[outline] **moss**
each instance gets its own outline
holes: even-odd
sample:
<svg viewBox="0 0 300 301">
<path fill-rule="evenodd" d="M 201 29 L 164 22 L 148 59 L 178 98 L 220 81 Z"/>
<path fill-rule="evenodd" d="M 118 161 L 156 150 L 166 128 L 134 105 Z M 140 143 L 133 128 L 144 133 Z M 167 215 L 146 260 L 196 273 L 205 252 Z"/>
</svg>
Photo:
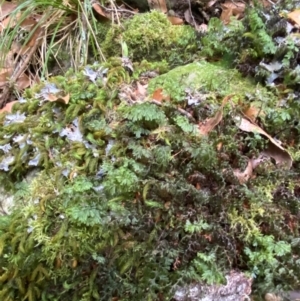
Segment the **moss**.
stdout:
<svg viewBox="0 0 300 301">
<path fill-rule="evenodd" d="M 233 94 L 243 98 L 248 94 L 252 94 L 255 92 L 265 97 L 268 97 L 268 93 L 266 89 L 261 86 L 256 84 L 252 79 L 243 77 L 236 69 L 231 69 L 223 67 L 222 64 L 215 64 L 209 63 L 203 60 L 183 66 L 178 67 L 172 70 L 167 73 L 157 77 L 150 81 L 149 86 L 149 93 L 153 93 L 157 88 L 163 88 L 166 94 L 170 95 L 173 100 L 178 100 L 183 99 L 187 88 L 191 90 L 203 90 L 218 94 L 222 96 Z"/>
<path fill-rule="evenodd" d="M 151 12 L 143 14 L 138 14 L 131 19 L 124 22 L 124 30 L 118 27 L 114 26 L 109 30 L 105 40 L 101 45 L 104 52 L 107 56 L 121 56 L 121 41 L 126 42 L 129 50 L 129 56 L 135 61 L 141 61 L 146 58 L 149 61 L 160 61 L 165 59 L 167 61 L 172 65 L 181 65 L 191 60 L 192 56 L 197 50 L 197 46 L 196 35 L 193 29 L 189 26 L 175 26 L 170 23 L 165 15 L 155 10 Z"/>
<path fill-rule="evenodd" d="M 148 62 L 134 63 L 136 69 L 131 77 L 119 58 L 112 58 L 104 64 L 89 66 L 89 74 L 84 68 L 79 72 L 70 71 L 63 77 L 53 77 L 50 82 L 70 96 L 69 104 L 43 101 L 39 95 L 47 82 L 25 92 L 27 102 L 17 106 L 13 114 L 0 114 L 0 140 L 2 145 L 10 145 L 0 150 L 1 178 L 7 187 L 13 186 L 19 193 L 15 207 L 9 219 L 0 217 L 0 295 L 2 299 L 10 297 L 17 301 L 25 300 L 30 293 L 32 300 L 57 300 L 66 299 L 95 301 L 117 299 L 122 300 L 155 300 L 162 295 L 165 301 L 171 298 L 173 285 L 201 281 L 215 283 L 223 279 L 224 272 L 237 268 L 253 274 L 267 286 L 276 285 L 279 278 L 294 286 L 300 274 L 296 262 L 300 253 L 298 245 L 291 248 L 290 242 L 299 235 L 296 216 L 300 211 L 298 198 L 296 193 L 298 169 L 289 174 L 277 168 L 270 170 L 267 166 L 255 177 L 242 185 L 229 179 L 225 172 L 245 165 L 247 157 L 258 151 L 256 138 L 240 131 L 232 122 L 232 116 L 237 110 L 234 105 L 226 107 L 222 121 L 206 138 L 198 134 L 198 123 L 218 109 L 223 96 L 234 92 L 239 100 L 258 99 L 258 95 L 276 111 L 275 102 L 269 101 L 268 91 L 241 77 L 237 71 L 205 62 L 198 62 L 174 69 L 152 80 L 149 87 L 150 96 L 155 89 L 163 87 L 172 97 L 169 101 L 154 103 L 150 98 L 131 104 L 121 97 L 120 88 L 127 85 L 142 72 L 152 69 L 164 73 L 170 66 L 164 62 Z M 26 189 L 16 185 L 33 167 L 42 170 Z M 94 75 L 98 72 L 97 79 L 90 80 L 87 74 Z M 181 112 L 189 113 L 195 120 L 191 119 Z M 187 96 L 192 96 L 192 105 Z M 101 73 L 108 66 L 105 75 Z M 272 136 L 277 129 L 273 127 Z"/>
</svg>

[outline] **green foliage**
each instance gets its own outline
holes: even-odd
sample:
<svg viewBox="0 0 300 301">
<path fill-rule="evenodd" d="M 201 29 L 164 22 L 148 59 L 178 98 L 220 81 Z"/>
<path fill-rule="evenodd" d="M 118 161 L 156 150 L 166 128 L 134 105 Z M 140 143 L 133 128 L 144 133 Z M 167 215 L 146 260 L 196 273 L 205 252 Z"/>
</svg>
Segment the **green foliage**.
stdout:
<svg viewBox="0 0 300 301">
<path fill-rule="evenodd" d="M 244 59 L 245 55 L 252 57 L 250 58 L 265 57 L 270 54 L 274 54 L 276 52 L 276 48 L 271 36 L 267 30 L 265 21 L 262 17 L 258 9 L 254 8 L 249 8 L 246 12 L 246 16 L 242 22 L 233 19 L 224 31 L 224 26 L 219 19 L 213 18 L 210 20 L 208 28 L 208 34 L 202 38 L 203 46 L 202 54 L 212 56 L 218 54 L 222 54 L 229 53 L 232 57 L 236 55 L 240 56 Z M 247 44 L 247 47 L 240 47 Z"/>
<path fill-rule="evenodd" d="M 268 10 L 257 5 L 253 7 L 248 7 L 245 12 L 245 17 L 240 21 L 233 19 L 228 25 L 224 26 L 219 19 L 213 18 L 209 21 L 208 33 L 201 38 L 202 46 L 201 53 L 208 57 L 222 57 L 224 61 L 231 65 L 236 66 L 243 74 L 255 76 L 258 81 L 265 81 L 269 84 L 273 84 L 274 80 L 284 82 L 285 85 L 292 87 L 297 87 L 299 82 L 299 69 L 297 65 L 299 46 L 295 38 L 288 32 L 286 20 L 280 15 L 280 11 L 284 10 L 289 7 L 289 3 L 285 1 L 271 10 Z"/>
<path fill-rule="evenodd" d="M 243 35 L 246 37 L 252 39 L 253 46 L 252 46 L 254 51 L 251 55 L 261 57 L 270 54 L 274 54 L 276 50 L 276 48 L 273 41 L 272 40 L 271 36 L 267 33 L 266 28 L 266 26 L 264 20 L 263 20 L 255 9 L 250 9 L 248 15 L 247 13 L 247 17 L 249 22 L 250 30 L 250 32 L 247 32 Z"/>
<path fill-rule="evenodd" d="M 171 81 L 164 75 L 154 79 L 149 88 L 150 93 L 163 83 L 171 90 L 172 83 L 181 82 L 181 87 L 171 93 L 169 101 L 158 103 L 150 99 L 129 103 L 119 96 L 120 84 L 132 79 L 117 59 L 112 59 L 101 66 L 96 64 L 77 73 L 70 71 L 63 77 L 59 77 L 25 92 L 26 102 L 14 107 L 13 112 L 1 115 L 0 139 L 1 143 L 0 157 L 1 179 L 5 179 L 6 187 L 17 191 L 14 209 L 10 216 L 0 216 L 0 295 L 3 300 L 109 300 L 115 297 L 121 300 L 157 300 L 162 295 L 165 301 L 171 298 L 175 285 L 201 281 L 208 283 L 224 283 L 224 274 L 229 270 L 238 268 L 257 277 L 259 290 L 284 284 L 294 286 L 299 278 L 299 225 L 296 217 L 299 212 L 297 166 L 289 172 L 276 167 L 272 170 L 266 169 L 242 185 L 229 179 L 225 171 L 245 166 L 245 158 L 260 152 L 265 145 L 258 136 L 243 132 L 233 126 L 232 117 L 238 112 L 236 98 L 224 110 L 222 122 L 205 137 L 198 134 L 198 124 L 219 111 L 225 91 L 219 87 L 211 91 L 214 87 L 202 78 L 197 88 L 189 84 L 190 69 L 170 71 Z M 251 94 L 251 83 L 246 80 L 248 95 L 241 99 L 248 104 L 260 97 L 269 108 L 262 120 L 271 135 L 289 118 L 286 112 L 275 118 L 274 96 L 263 90 Z M 48 102 L 41 97 L 42 89 L 51 84 L 70 96 L 70 103 Z M 236 71 L 227 72 L 215 65 L 208 66 L 196 63 L 197 70 L 212 70 L 210 74 L 236 75 Z M 29 185 L 22 179 L 33 169 L 39 169 L 35 178 Z M 148 66 L 167 66 L 144 62 L 135 65 L 138 71 Z M 299 114 L 298 103 L 288 113 L 291 119 Z M 190 105 L 186 95 L 188 88 L 194 102 Z M 298 159 L 297 142 L 291 151 Z M 92 81 L 89 77 L 97 71 L 97 76 Z M 101 72 L 107 68 L 106 76 Z"/>
<path fill-rule="evenodd" d="M 125 27 L 123 31 L 120 27 L 115 26 L 110 29 L 105 40 L 101 45 L 104 53 L 111 56 L 121 56 L 122 51 L 122 43 L 127 43 L 129 56 L 135 61 L 141 61 L 146 57 L 148 61 L 160 61 L 164 59 L 171 65 L 181 65 L 191 60 L 193 55 L 197 49 L 196 35 L 193 29 L 189 26 L 173 26 L 164 14 L 154 10 L 152 12 L 135 15 L 132 19 L 126 21 L 121 25 Z"/>
</svg>

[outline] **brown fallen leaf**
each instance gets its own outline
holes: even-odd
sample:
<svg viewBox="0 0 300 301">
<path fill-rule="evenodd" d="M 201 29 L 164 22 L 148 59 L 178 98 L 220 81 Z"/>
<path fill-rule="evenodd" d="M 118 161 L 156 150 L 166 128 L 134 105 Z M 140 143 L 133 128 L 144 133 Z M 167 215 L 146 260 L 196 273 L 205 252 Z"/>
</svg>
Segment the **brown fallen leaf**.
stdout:
<svg viewBox="0 0 300 301">
<path fill-rule="evenodd" d="M 17 79 L 16 84 L 18 90 L 23 90 L 29 87 L 31 83 L 30 79 L 29 79 L 28 75 L 27 75 L 24 73 Z"/>
<path fill-rule="evenodd" d="M 147 86 L 149 85 L 142 85 L 141 83 L 137 82 L 137 88 L 136 92 L 137 96 L 143 100 L 146 97 L 147 93 Z"/>
<path fill-rule="evenodd" d="M 182 20 L 181 18 L 174 16 L 168 16 L 168 20 L 170 21 L 172 25 L 180 25 L 184 24 L 183 18 Z"/>
<path fill-rule="evenodd" d="M 244 171 L 238 170 L 240 169 L 235 169 L 233 172 L 235 176 L 238 180 L 240 184 L 243 184 L 247 182 L 251 177 L 253 173 L 253 167 L 252 162 L 253 161 L 249 160 L 246 169 Z"/>
<path fill-rule="evenodd" d="M 39 44 L 40 43 L 42 30 L 39 26 L 38 28 L 36 28 L 34 32 L 28 42 L 26 43 L 25 48 L 23 51 L 23 53 L 26 53 L 27 49 L 30 50 L 27 48 L 31 48 Z"/>
<path fill-rule="evenodd" d="M 246 7 L 245 3 L 241 2 L 226 1 L 225 3 L 221 4 L 222 9 L 222 13 L 220 17 L 224 24 L 228 24 L 230 21 L 231 16 L 235 16 L 239 19 L 242 18 Z"/>
<path fill-rule="evenodd" d="M 1 87 L 5 86 L 8 82 L 9 79 L 13 72 L 13 69 L 11 68 L 2 68 L 4 69 L 0 70 L 0 87 Z"/>
<path fill-rule="evenodd" d="M 170 101 L 170 96 L 163 93 L 163 89 L 161 88 L 159 88 L 153 92 L 152 99 L 160 102 L 165 101 Z"/>
<path fill-rule="evenodd" d="M 259 126 L 240 116 L 236 116 L 235 119 L 236 123 L 239 128 L 240 129 L 246 132 L 258 133 L 268 138 L 271 144 L 270 149 L 269 151 L 265 150 L 269 155 L 269 156 L 275 159 L 277 164 L 282 165 L 284 165 L 289 168 L 292 166 L 292 159 L 289 153 L 281 146 L 279 142 L 278 142 L 262 129 Z"/>
<path fill-rule="evenodd" d="M 297 9 L 295 10 L 287 15 L 289 19 L 295 23 L 300 26 L 300 9 Z"/>
<path fill-rule="evenodd" d="M 274 159 L 276 163 L 276 165 L 282 166 L 286 165 L 289 169 L 292 165 L 292 159 L 289 153 L 285 150 L 279 149 L 278 147 L 271 143 L 269 143 L 267 149 L 262 152 L 263 155 L 270 157 Z"/>
<path fill-rule="evenodd" d="M 17 6 L 17 4 L 15 3 L 10 2 L 6 1 L 4 1 L 0 6 L 0 19 L 2 20 L 13 12 Z"/>
<path fill-rule="evenodd" d="M 167 8 L 166 1 L 164 0 L 147 0 L 148 2 L 148 6 L 149 4 L 150 9 L 154 9 L 159 11 L 163 13 L 167 13 L 168 9 Z"/>
<path fill-rule="evenodd" d="M 223 99 L 221 107 L 215 115 L 215 116 L 212 117 L 207 119 L 203 122 L 199 123 L 198 127 L 199 131 L 199 134 L 204 136 L 205 135 L 206 135 L 211 131 L 219 124 L 223 117 L 223 109 L 226 103 L 231 99 L 232 95 L 228 95 Z"/>
<path fill-rule="evenodd" d="M 68 94 L 64 96 L 58 96 L 50 93 L 46 95 L 48 96 L 44 98 L 46 99 L 44 100 L 47 100 L 51 102 L 60 102 L 66 104 L 68 104 L 70 99 L 70 94 Z"/>
<path fill-rule="evenodd" d="M 93 9 L 97 12 L 99 16 L 103 17 L 108 20 L 110 20 L 110 15 L 105 12 L 104 11 L 101 6 L 97 3 L 93 3 L 95 4 L 92 4 Z"/>
<path fill-rule="evenodd" d="M 206 135 L 211 131 L 219 124 L 223 117 L 223 108 L 222 108 L 211 118 L 206 119 L 203 123 L 199 124 L 198 129 L 199 127 L 199 134 L 204 136 L 205 135 Z"/>
<path fill-rule="evenodd" d="M 260 115 L 264 115 L 264 114 L 261 109 L 261 108 L 254 105 L 252 105 L 243 109 L 242 110 L 243 113 L 245 117 L 247 117 L 251 122 L 255 122 L 258 116 Z"/>
<path fill-rule="evenodd" d="M 17 25 L 19 21 L 18 21 L 21 17 L 21 13 L 17 13 L 19 14 L 11 15 L 9 16 L 2 21 L 0 23 L 0 32 L 4 31 L 7 28 L 11 28 L 16 26 L 16 23 Z"/>
<path fill-rule="evenodd" d="M 7 103 L 0 111 L 0 113 L 6 112 L 10 113 L 12 112 L 12 108 L 14 104 L 18 102 L 19 101 L 14 101 Z"/>
<path fill-rule="evenodd" d="M 41 18 L 41 15 L 35 14 L 30 15 L 30 16 L 23 20 L 23 17 L 21 12 L 17 12 L 19 13 L 9 15 L 4 19 L 0 22 L 0 32 L 1 32 L 7 28 L 11 28 L 17 26 L 29 32 L 36 26 L 38 22 Z M 0 13 L 1 15 L 1 10 Z"/>
</svg>

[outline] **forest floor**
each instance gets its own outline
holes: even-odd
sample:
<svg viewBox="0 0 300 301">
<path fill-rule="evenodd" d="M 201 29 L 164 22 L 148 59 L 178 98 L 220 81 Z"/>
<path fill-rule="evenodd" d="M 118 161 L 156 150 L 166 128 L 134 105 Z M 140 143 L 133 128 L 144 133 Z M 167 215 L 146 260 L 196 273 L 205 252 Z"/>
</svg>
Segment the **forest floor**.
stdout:
<svg viewBox="0 0 300 301">
<path fill-rule="evenodd" d="M 78 300 L 110 300 L 137 300 L 147 296 L 148 300 L 166 300 L 175 285 L 190 283 L 194 280 L 211 284 L 224 282 L 230 271 L 242 271 L 247 276 L 246 295 L 253 279 L 254 300 L 279 301 L 275 293 L 300 288 L 300 205 L 299 201 L 300 139 L 300 11 L 297 1 L 233 1 L 229 0 L 193 1 L 109 1 L 100 2 L 75 1 L 63 5 L 25 1 L 2 1 L 0 13 L 1 31 L 0 52 L 2 59 L 0 71 L 0 179 L 14 197 L 14 209 L 3 200 L 0 224 L 1 260 L 0 293 L 8 300 L 26 300 L 31 293 L 38 300 L 42 290 L 51 299 L 71 294 Z M 300 294 L 292 290 L 288 299 L 296 301 Z M 80 202 L 83 194 L 87 205 Z M 24 184 L 30 188 L 25 194 Z M 34 180 L 27 178 L 33 172 Z"/>
</svg>

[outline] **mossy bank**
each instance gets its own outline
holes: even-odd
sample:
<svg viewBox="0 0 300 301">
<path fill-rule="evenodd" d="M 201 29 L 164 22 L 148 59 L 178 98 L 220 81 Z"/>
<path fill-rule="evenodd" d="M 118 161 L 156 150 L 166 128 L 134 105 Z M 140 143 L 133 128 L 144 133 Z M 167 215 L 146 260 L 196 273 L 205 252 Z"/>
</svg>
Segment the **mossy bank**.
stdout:
<svg viewBox="0 0 300 301">
<path fill-rule="evenodd" d="M 76 301 L 117 300 L 171 300 L 175 286 L 201 280 L 209 284 L 225 282 L 224 274 L 232 269 L 238 269 L 255 278 L 253 288 L 262 293 L 272 287 L 297 286 L 299 277 L 299 208 L 297 175 L 298 171 L 298 139 L 288 146 L 295 163 L 289 171 L 273 164 L 273 168 L 265 168 L 242 184 L 234 177 L 233 169 L 246 169 L 247 159 L 260 153 L 266 145 L 266 140 L 257 133 L 243 132 L 233 123 L 233 116 L 244 113 L 243 106 L 258 105 L 264 113 L 259 121 L 272 137 L 284 127 L 283 109 L 278 104 L 276 95 L 240 76 L 236 71 L 201 61 L 167 72 L 170 66 L 161 52 L 146 61 L 134 53 L 136 46 L 126 41 L 135 61 L 133 73 L 124 67 L 120 58 L 110 58 L 106 63 L 83 67 L 77 73 L 70 71 L 26 91 L 21 102 L 14 105 L 13 112 L 0 115 L 0 155 L 1 179 L 4 186 L 15 192 L 15 205 L 10 215 L 0 216 L 0 300 L 62 300 L 66 298 Z M 223 108 L 222 121 L 206 135 L 199 135 L 199 125 L 213 116 Z M 137 81 L 145 81 L 145 71 L 161 75 L 149 81 L 148 95 L 138 92 Z M 39 172 L 30 183 L 21 180 L 33 169 Z M 153 93 L 162 88 L 163 100 L 153 99 Z M 167 22 L 162 15 L 154 12 L 155 18 Z M 221 104 L 227 95 L 232 95 L 229 102 Z M 287 137 L 284 131 L 277 138 Z"/>
</svg>

